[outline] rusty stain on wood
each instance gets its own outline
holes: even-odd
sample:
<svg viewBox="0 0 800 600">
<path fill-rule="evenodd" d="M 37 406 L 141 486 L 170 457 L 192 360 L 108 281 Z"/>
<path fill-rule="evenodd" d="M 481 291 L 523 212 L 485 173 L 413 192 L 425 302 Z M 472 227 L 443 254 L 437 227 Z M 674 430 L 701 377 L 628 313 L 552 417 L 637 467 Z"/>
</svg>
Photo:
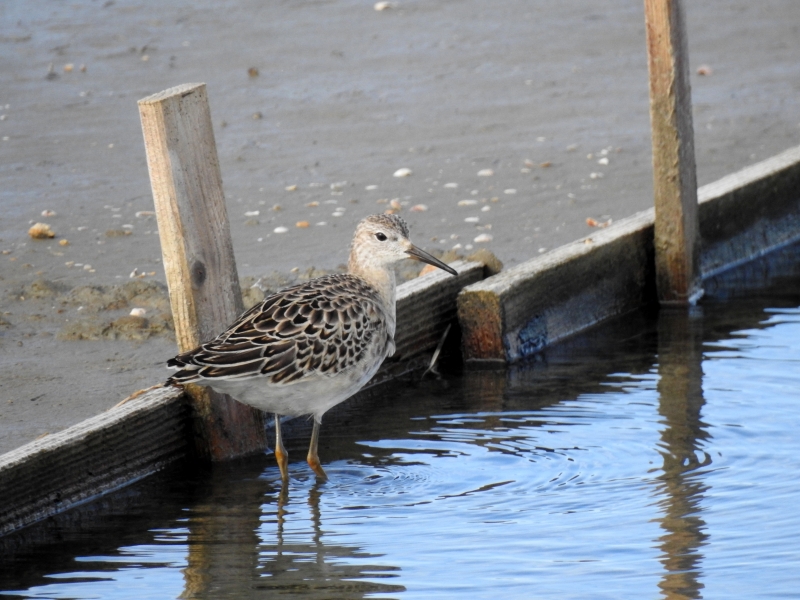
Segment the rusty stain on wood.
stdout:
<svg viewBox="0 0 800 600">
<path fill-rule="evenodd" d="M 464 355 L 470 359 L 487 361 L 496 360 L 505 360 L 506 356 L 502 338 L 504 329 L 502 314 L 502 305 L 497 295 L 491 292 L 476 291 L 470 294 L 460 294 L 458 298 L 458 315 L 462 330 L 462 344 Z"/>
</svg>

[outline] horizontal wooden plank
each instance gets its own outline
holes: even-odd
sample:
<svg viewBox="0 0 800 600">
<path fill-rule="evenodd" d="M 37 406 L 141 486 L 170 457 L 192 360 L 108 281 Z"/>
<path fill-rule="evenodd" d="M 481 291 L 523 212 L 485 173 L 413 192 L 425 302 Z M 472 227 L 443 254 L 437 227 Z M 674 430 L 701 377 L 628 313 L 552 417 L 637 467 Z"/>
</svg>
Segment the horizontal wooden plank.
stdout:
<svg viewBox="0 0 800 600">
<path fill-rule="evenodd" d="M 647 302 L 654 301 L 653 209 L 619 221 L 606 229 L 537 257 L 464 289 L 457 299 L 465 359 L 475 361 L 514 361 L 536 353 L 606 319 L 623 314 Z M 784 245 L 800 239 L 800 147 L 796 147 L 698 189 L 701 242 L 701 274 L 706 278 Z"/>
<path fill-rule="evenodd" d="M 46 436 L 0 456 L 0 536 L 112 491 L 157 471 L 166 465 L 187 455 L 189 448 L 187 435 L 188 415 L 181 389 L 159 387 L 123 405 L 86 420 L 60 432 Z"/>
<path fill-rule="evenodd" d="M 753 259 L 781 246 L 791 243 L 800 237 L 800 145 L 699 188 L 698 192 L 701 242 L 701 271 L 704 279 Z"/>
<path fill-rule="evenodd" d="M 463 289 L 458 299 L 458 312 L 465 357 L 470 360 L 513 361 L 540 351 L 544 348 L 605 319 L 639 306 L 644 300 L 648 277 L 652 277 L 652 245 L 654 216 L 652 209 L 623 220 L 590 236 L 563 246 Z"/>
</svg>

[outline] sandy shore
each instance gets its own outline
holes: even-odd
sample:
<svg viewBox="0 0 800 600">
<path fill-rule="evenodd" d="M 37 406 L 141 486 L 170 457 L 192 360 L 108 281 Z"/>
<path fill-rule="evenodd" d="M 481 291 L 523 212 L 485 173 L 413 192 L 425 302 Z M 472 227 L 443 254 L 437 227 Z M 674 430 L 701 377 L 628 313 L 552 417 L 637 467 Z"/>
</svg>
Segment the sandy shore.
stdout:
<svg viewBox="0 0 800 600">
<path fill-rule="evenodd" d="M 586 218 L 601 222 L 624 217 L 651 204 L 650 141 L 642 1 L 600 0 L 595 2 L 524 0 L 426 2 L 398 0 L 393 9 L 377 12 L 370 1 L 268 2 L 124 2 L 7 0 L 0 5 L 0 203 L 0 390 L 0 453 L 104 410 L 134 390 L 163 379 L 163 362 L 174 352 L 163 295 L 133 286 L 164 281 L 136 104 L 137 99 L 183 82 L 207 82 L 240 275 L 252 281 L 265 274 L 335 268 L 344 261 L 353 226 L 363 215 L 385 210 L 393 200 L 410 223 L 415 241 L 430 250 L 469 252 L 484 245 L 509 266 L 591 232 Z M 793 0 L 687 0 L 698 174 L 701 185 L 800 142 L 800 4 Z M 26 232 L 35 221 L 50 224 L 56 238 L 31 241 Z M 94 339 L 66 335 L 75 322 L 95 322 Z M 123 320 L 136 307 L 146 309 L 147 327 Z M 119 298 L 104 305 L 85 286 Z M 405 178 L 392 176 L 401 167 L 411 171 Z"/>
</svg>

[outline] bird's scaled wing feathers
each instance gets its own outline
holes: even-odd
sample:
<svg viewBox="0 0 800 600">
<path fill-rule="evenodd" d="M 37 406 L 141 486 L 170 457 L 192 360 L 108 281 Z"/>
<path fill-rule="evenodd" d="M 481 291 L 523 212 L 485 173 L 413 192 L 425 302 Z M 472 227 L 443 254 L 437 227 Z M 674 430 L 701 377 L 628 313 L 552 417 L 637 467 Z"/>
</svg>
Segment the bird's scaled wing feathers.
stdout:
<svg viewBox="0 0 800 600">
<path fill-rule="evenodd" d="M 333 375 L 352 366 L 361 359 L 372 343 L 379 343 L 381 348 L 393 346 L 393 342 L 386 327 L 386 318 L 377 293 L 364 281 L 353 275 L 343 274 L 323 277 L 279 291 L 244 313 L 229 329 L 214 339 L 191 351 L 179 355 L 169 361 L 168 366 L 181 369 L 167 381 L 180 384 L 217 379 L 238 379 L 265 375 L 270 383 L 290 383 L 311 374 Z"/>
</svg>

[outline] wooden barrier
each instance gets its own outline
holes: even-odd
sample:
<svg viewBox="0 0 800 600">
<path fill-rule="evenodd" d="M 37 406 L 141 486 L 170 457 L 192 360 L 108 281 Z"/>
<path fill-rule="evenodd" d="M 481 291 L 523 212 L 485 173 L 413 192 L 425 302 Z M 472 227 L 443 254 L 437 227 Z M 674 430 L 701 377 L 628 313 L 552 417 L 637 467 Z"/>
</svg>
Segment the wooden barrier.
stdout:
<svg viewBox="0 0 800 600">
<path fill-rule="evenodd" d="M 657 301 L 655 290 L 654 208 L 617 222 L 605 229 L 516 266 L 464 289 L 457 300 L 465 360 L 511 362 L 534 354 L 606 319 L 623 314 L 643 304 Z M 700 264 L 704 278 L 800 239 L 800 147 L 796 147 L 699 189 Z"/>
<path fill-rule="evenodd" d="M 190 451 L 190 442 L 187 430 L 188 410 L 182 399 L 182 391 L 175 388 L 161 388 L 149 392 L 121 406 L 77 424 L 63 431 L 46 436 L 0 456 L 0 536 L 63 511 L 134 482 L 187 455 Z"/>
</svg>

